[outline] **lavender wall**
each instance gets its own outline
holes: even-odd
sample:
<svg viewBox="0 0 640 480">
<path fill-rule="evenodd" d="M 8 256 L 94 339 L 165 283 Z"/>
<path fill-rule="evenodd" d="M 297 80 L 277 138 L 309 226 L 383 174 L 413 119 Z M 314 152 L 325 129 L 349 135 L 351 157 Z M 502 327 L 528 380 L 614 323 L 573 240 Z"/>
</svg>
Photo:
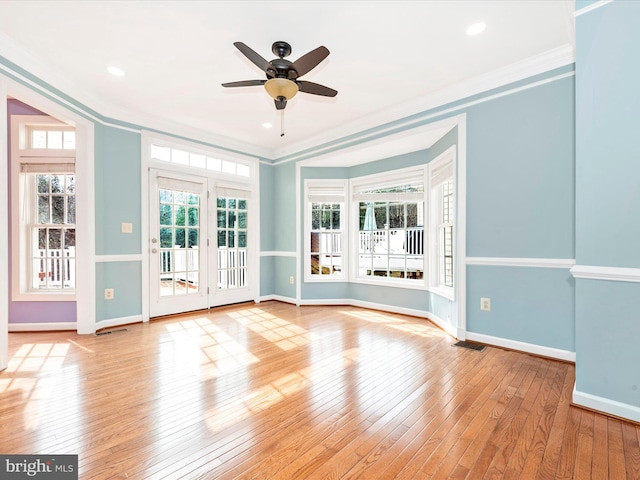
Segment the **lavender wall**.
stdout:
<svg viewBox="0 0 640 480">
<path fill-rule="evenodd" d="M 9 324 L 32 323 L 76 322 L 76 302 L 46 302 L 40 301 L 36 302 L 12 301 L 9 294 Z M 8 133 L 8 158 L 11 159 L 10 115 L 47 115 L 15 99 L 9 99 L 7 104 L 9 132 Z M 11 185 L 9 185 L 9 192 L 6 193 L 9 197 L 9 210 L 7 218 L 10 227 L 13 209 L 11 203 Z M 11 256 L 11 236 L 9 239 L 9 268 L 10 276 L 9 281 L 11 290 L 11 273 L 13 266 L 13 260 Z M 7 167 L 9 171 L 9 178 L 11 178 L 11 167 L 10 162 Z"/>
</svg>

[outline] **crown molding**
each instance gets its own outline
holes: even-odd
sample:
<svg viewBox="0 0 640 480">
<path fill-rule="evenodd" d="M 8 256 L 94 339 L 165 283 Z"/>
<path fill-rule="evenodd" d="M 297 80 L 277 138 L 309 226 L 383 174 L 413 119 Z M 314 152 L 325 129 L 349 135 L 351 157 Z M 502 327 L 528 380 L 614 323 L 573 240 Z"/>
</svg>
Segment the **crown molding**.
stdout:
<svg viewBox="0 0 640 480">
<path fill-rule="evenodd" d="M 463 81 L 420 98 L 405 102 L 394 107 L 368 116 L 360 120 L 346 124 L 284 148 L 272 150 L 192 127 L 176 122 L 111 104 L 56 72 L 53 68 L 16 44 L 4 34 L 0 34 L 0 50 L 7 59 L 44 82 L 74 99 L 78 104 L 75 108 L 92 116 L 85 108 L 91 109 L 103 116 L 101 123 L 107 124 L 108 120 L 136 125 L 148 130 L 155 130 L 228 150 L 260 157 L 275 162 L 289 156 L 299 157 L 306 150 L 325 149 L 330 142 L 344 143 L 346 138 L 352 136 L 357 138 L 371 135 L 370 130 L 381 127 L 385 129 L 399 127 L 390 124 L 404 120 L 411 116 L 425 114 L 439 107 L 573 63 L 575 59 L 574 46 L 569 44 L 550 50 L 480 76 Z M 13 73 L 23 78 L 18 71 Z"/>
<path fill-rule="evenodd" d="M 599 8 L 605 5 L 612 3 L 615 0 L 601 0 L 585 7 L 579 9 L 574 12 L 574 16 L 577 17 L 581 15 L 589 12 Z"/>
<path fill-rule="evenodd" d="M 370 129 L 401 120 L 414 115 L 420 114 L 451 103 L 543 73 L 571 64 L 575 62 L 575 50 L 573 45 L 568 44 L 517 62 L 489 73 L 463 81 L 420 98 L 405 102 L 394 107 L 368 116 L 358 121 L 346 124 L 293 145 L 275 151 L 274 159 L 278 160 L 284 157 L 297 154 L 304 150 L 311 149 L 348 136 L 360 134 Z"/>
<path fill-rule="evenodd" d="M 102 124 L 131 131 L 138 131 L 142 129 L 164 132 L 168 135 L 185 138 L 217 147 L 223 149 L 265 158 L 273 158 L 273 151 L 203 130 L 190 127 L 180 123 L 129 109 L 106 102 L 103 99 L 58 73 L 50 66 L 16 43 L 4 34 L 0 33 L 0 50 L 5 58 L 38 79 L 41 83 L 36 82 L 7 66 L 3 68 L 22 81 L 47 93 L 56 99 L 82 113 L 86 116 Z M 50 90 L 49 86 L 71 97 L 76 103 L 72 105 L 66 100 Z M 137 129 L 121 126 L 113 122 L 120 122 L 140 127 Z M 93 110 L 102 118 L 98 118 L 87 109 Z"/>
</svg>

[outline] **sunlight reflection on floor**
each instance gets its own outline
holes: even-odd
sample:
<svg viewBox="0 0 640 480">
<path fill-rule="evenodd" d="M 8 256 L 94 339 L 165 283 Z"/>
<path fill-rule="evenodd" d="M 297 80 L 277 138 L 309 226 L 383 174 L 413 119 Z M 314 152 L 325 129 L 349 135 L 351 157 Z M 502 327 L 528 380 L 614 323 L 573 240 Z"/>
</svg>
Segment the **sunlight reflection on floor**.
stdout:
<svg viewBox="0 0 640 480">
<path fill-rule="evenodd" d="M 358 360 L 359 354 L 359 348 L 353 348 L 327 358 L 311 366 L 286 375 L 235 400 L 210 410 L 206 413 L 206 422 L 209 429 L 213 432 L 217 432 L 231 425 L 242 421 L 256 412 L 265 410 L 276 403 L 302 390 L 310 385 L 331 377 L 343 371 Z"/>
<path fill-rule="evenodd" d="M 317 339 L 316 335 L 299 326 L 264 311 L 259 308 L 252 308 L 235 312 L 230 312 L 228 315 L 280 348 L 285 351 L 302 346 L 306 345 L 313 340 Z"/>
<path fill-rule="evenodd" d="M 166 347 L 162 353 L 166 356 L 170 356 L 176 362 L 189 368 L 202 379 L 216 378 L 222 375 L 244 368 L 248 365 L 259 362 L 259 359 L 248 351 L 247 346 L 239 343 L 207 318 L 199 318 L 165 325 L 174 341 L 172 345 Z"/>
<path fill-rule="evenodd" d="M 47 374 L 61 370 L 70 347 L 69 343 L 47 343 L 37 344 L 30 343 L 22 345 L 14 355 L 9 359 L 8 366 L 4 373 L 10 377 L 0 379 L 0 393 L 17 394 L 27 401 L 23 413 L 22 428 L 30 430 L 40 428 L 41 418 L 45 414 L 43 410 L 52 396 L 59 395 L 61 391 L 67 388 L 74 388 L 74 382 L 65 383 L 63 388 L 52 389 L 51 381 L 49 376 L 39 377 L 41 373 Z M 60 404 L 66 409 L 70 406 L 68 401 Z"/>
<path fill-rule="evenodd" d="M 385 324 L 387 326 L 401 331 L 410 333 L 424 337 L 441 337 L 447 334 L 429 323 L 428 320 L 411 322 L 394 316 L 374 311 L 340 311 L 340 313 L 373 323 Z"/>
</svg>

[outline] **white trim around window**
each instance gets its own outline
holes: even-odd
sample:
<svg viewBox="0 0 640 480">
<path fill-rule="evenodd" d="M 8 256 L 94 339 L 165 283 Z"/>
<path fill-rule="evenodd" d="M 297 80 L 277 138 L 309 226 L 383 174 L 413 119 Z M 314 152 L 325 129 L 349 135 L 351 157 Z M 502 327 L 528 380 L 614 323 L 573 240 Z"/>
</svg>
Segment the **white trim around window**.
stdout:
<svg viewBox="0 0 640 480">
<path fill-rule="evenodd" d="M 11 297 L 13 301 L 76 301 L 76 296 L 76 211 L 76 181 L 68 189 L 64 179 L 75 178 L 75 128 L 49 116 L 31 115 L 10 115 L 11 141 L 11 187 L 12 214 L 11 219 L 13 268 L 11 274 L 12 280 Z M 58 205 L 58 215 L 64 218 L 55 223 L 49 218 L 46 222 L 36 216 L 39 209 L 38 200 L 42 195 L 51 201 L 54 197 L 62 200 L 62 206 Z M 47 133 L 52 132 L 74 132 L 72 149 L 48 148 Z M 59 174 L 63 183 L 59 191 L 50 190 L 48 181 L 46 193 L 36 190 L 36 174 L 46 175 L 48 179 L 50 174 Z M 37 130 L 45 134 L 45 145 L 41 148 L 34 148 L 32 134 Z M 48 239 L 51 232 L 58 232 L 60 246 L 50 251 Z M 63 248 L 67 230 L 72 231 L 70 239 L 74 245 L 70 250 Z M 38 232 L 46 232 L 43 246 L 36 246 Z M 37 274 L 45 287 L 40 289 L 34 287 L 34 278 Z M 67 204 L 68 197 L 74 201 L 70 211 Z M 70 224 L 66 216 L 70 212 L 73 220 Z M 49 205 L 48 218 L 52 213 L 53 205 Z M 39 272 L 33 272 L 36 262 L 39 266 Z M 62 147 L 62 136 L 59 140 Z"/>
<path fill-rule="evenodd" d="M 349 236 L 351 259 L 349 281 L 357 283 L 426 290 L 428 286 L 427 249 L 425 226 L 429 225 L 429 218 L 427 192 L 427 163 L 421 166 L 404 168 L 381 173 L 353 178 L 350 182 L 350 221 Z M 392 226 L 390 219 L 391 202 L 395 202 L 394 208 L 399 208 L 404 211 L 398 218 L 405 218 L 402 222 Z M 361 274 L 360 256 L 364 254 L 363 261 L 371 260 L 371 268 L 367 270 L 365 275 Z M 416 245 L 415 251 L 409 251 L 405 247 L 410 236 L 418 236 L 411 243 Z M 384 214 L 383 209 L 386 209 L 387 220 L 381 225 L 378 217 Z M 371 203 L 365 211 L 361 220 L 361 205 L 365 203 Z M 401 191 L 395 192 L 393 187 L 408 187 Z M 399 265 L 391 267 L 392 260 L 402 265 L 401 270 Z M 366 222 L 372 222 L 370 229 L 365 226 Z M 380 275 L 375 274 L 379 266 Z M 392 277 L 396 271 L 399 277 Z"/>
<path fill-rule="evenodd" d="M 457 261 L 456 248 L 457 229 L 456 216 L 456 179 L 455 174 L 456 160 L 456 147 L 452 146 L 429 163 L 430 220 L 429 229 L 429 291 L 453 301 L 455 296 L 456 270 L 455 265 Z"/>
<path fill-rule="evenodd" d="M 348 237 L 347 233 L 348 229 L 346 199 L 348 188 L 348 180 L 304 179 L 304 262 L 304 281 L 309 283 L 318 282 L 344 282 L 348 277 Z"/>
</svg>

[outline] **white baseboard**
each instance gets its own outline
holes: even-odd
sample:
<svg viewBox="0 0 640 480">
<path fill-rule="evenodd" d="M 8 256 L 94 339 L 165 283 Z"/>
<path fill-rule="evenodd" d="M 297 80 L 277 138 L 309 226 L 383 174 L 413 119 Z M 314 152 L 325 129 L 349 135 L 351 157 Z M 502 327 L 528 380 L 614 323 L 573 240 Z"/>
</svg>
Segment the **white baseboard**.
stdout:
<svg viewBox="0 0 640 480">
<path fill-rule="evenodd" d="M 134 323 L 138 323 L 143 321 L 142 315 L 133 315 L 135 316 L 122 317 L 100 321 L 96 323 L 96 331 L 101 330 L 105 328 L 110 328 L 112 327 L 125 325 Z"/>
<path fill-rule="evenodd" d="M 575 352 L 533 344 L 497 337 L 466 331 L 466 339 L 482 343 L 525 352 L 575 363 L 576 356 Z"/>
<path fill-rule="evenodd" d="M 77 322 L 53 322 L 49 323 L 8 323 L 8 332 L 25 332 L 48 331 L 66 331 L 70 330 L 75 331 L 77 330 Z"/>
<path fill-rule="evenodd" d="M 574 384 L 573 397 L 573 403 L 580 406 L 610 414 L 619 417 L 628 419 L 636 422 L 640 422 L 640 407 L 623 403 L 617 401 L 583 392 L 577 390 Z"/>
<path fill-rule="evenodd" d="M 295 298 L 282 296 L 278 295 L 267 295 L 259 297 L 259 301 L 265 301 L 274 300 L 297 305 L 297 302 Z"/>
</svg>

